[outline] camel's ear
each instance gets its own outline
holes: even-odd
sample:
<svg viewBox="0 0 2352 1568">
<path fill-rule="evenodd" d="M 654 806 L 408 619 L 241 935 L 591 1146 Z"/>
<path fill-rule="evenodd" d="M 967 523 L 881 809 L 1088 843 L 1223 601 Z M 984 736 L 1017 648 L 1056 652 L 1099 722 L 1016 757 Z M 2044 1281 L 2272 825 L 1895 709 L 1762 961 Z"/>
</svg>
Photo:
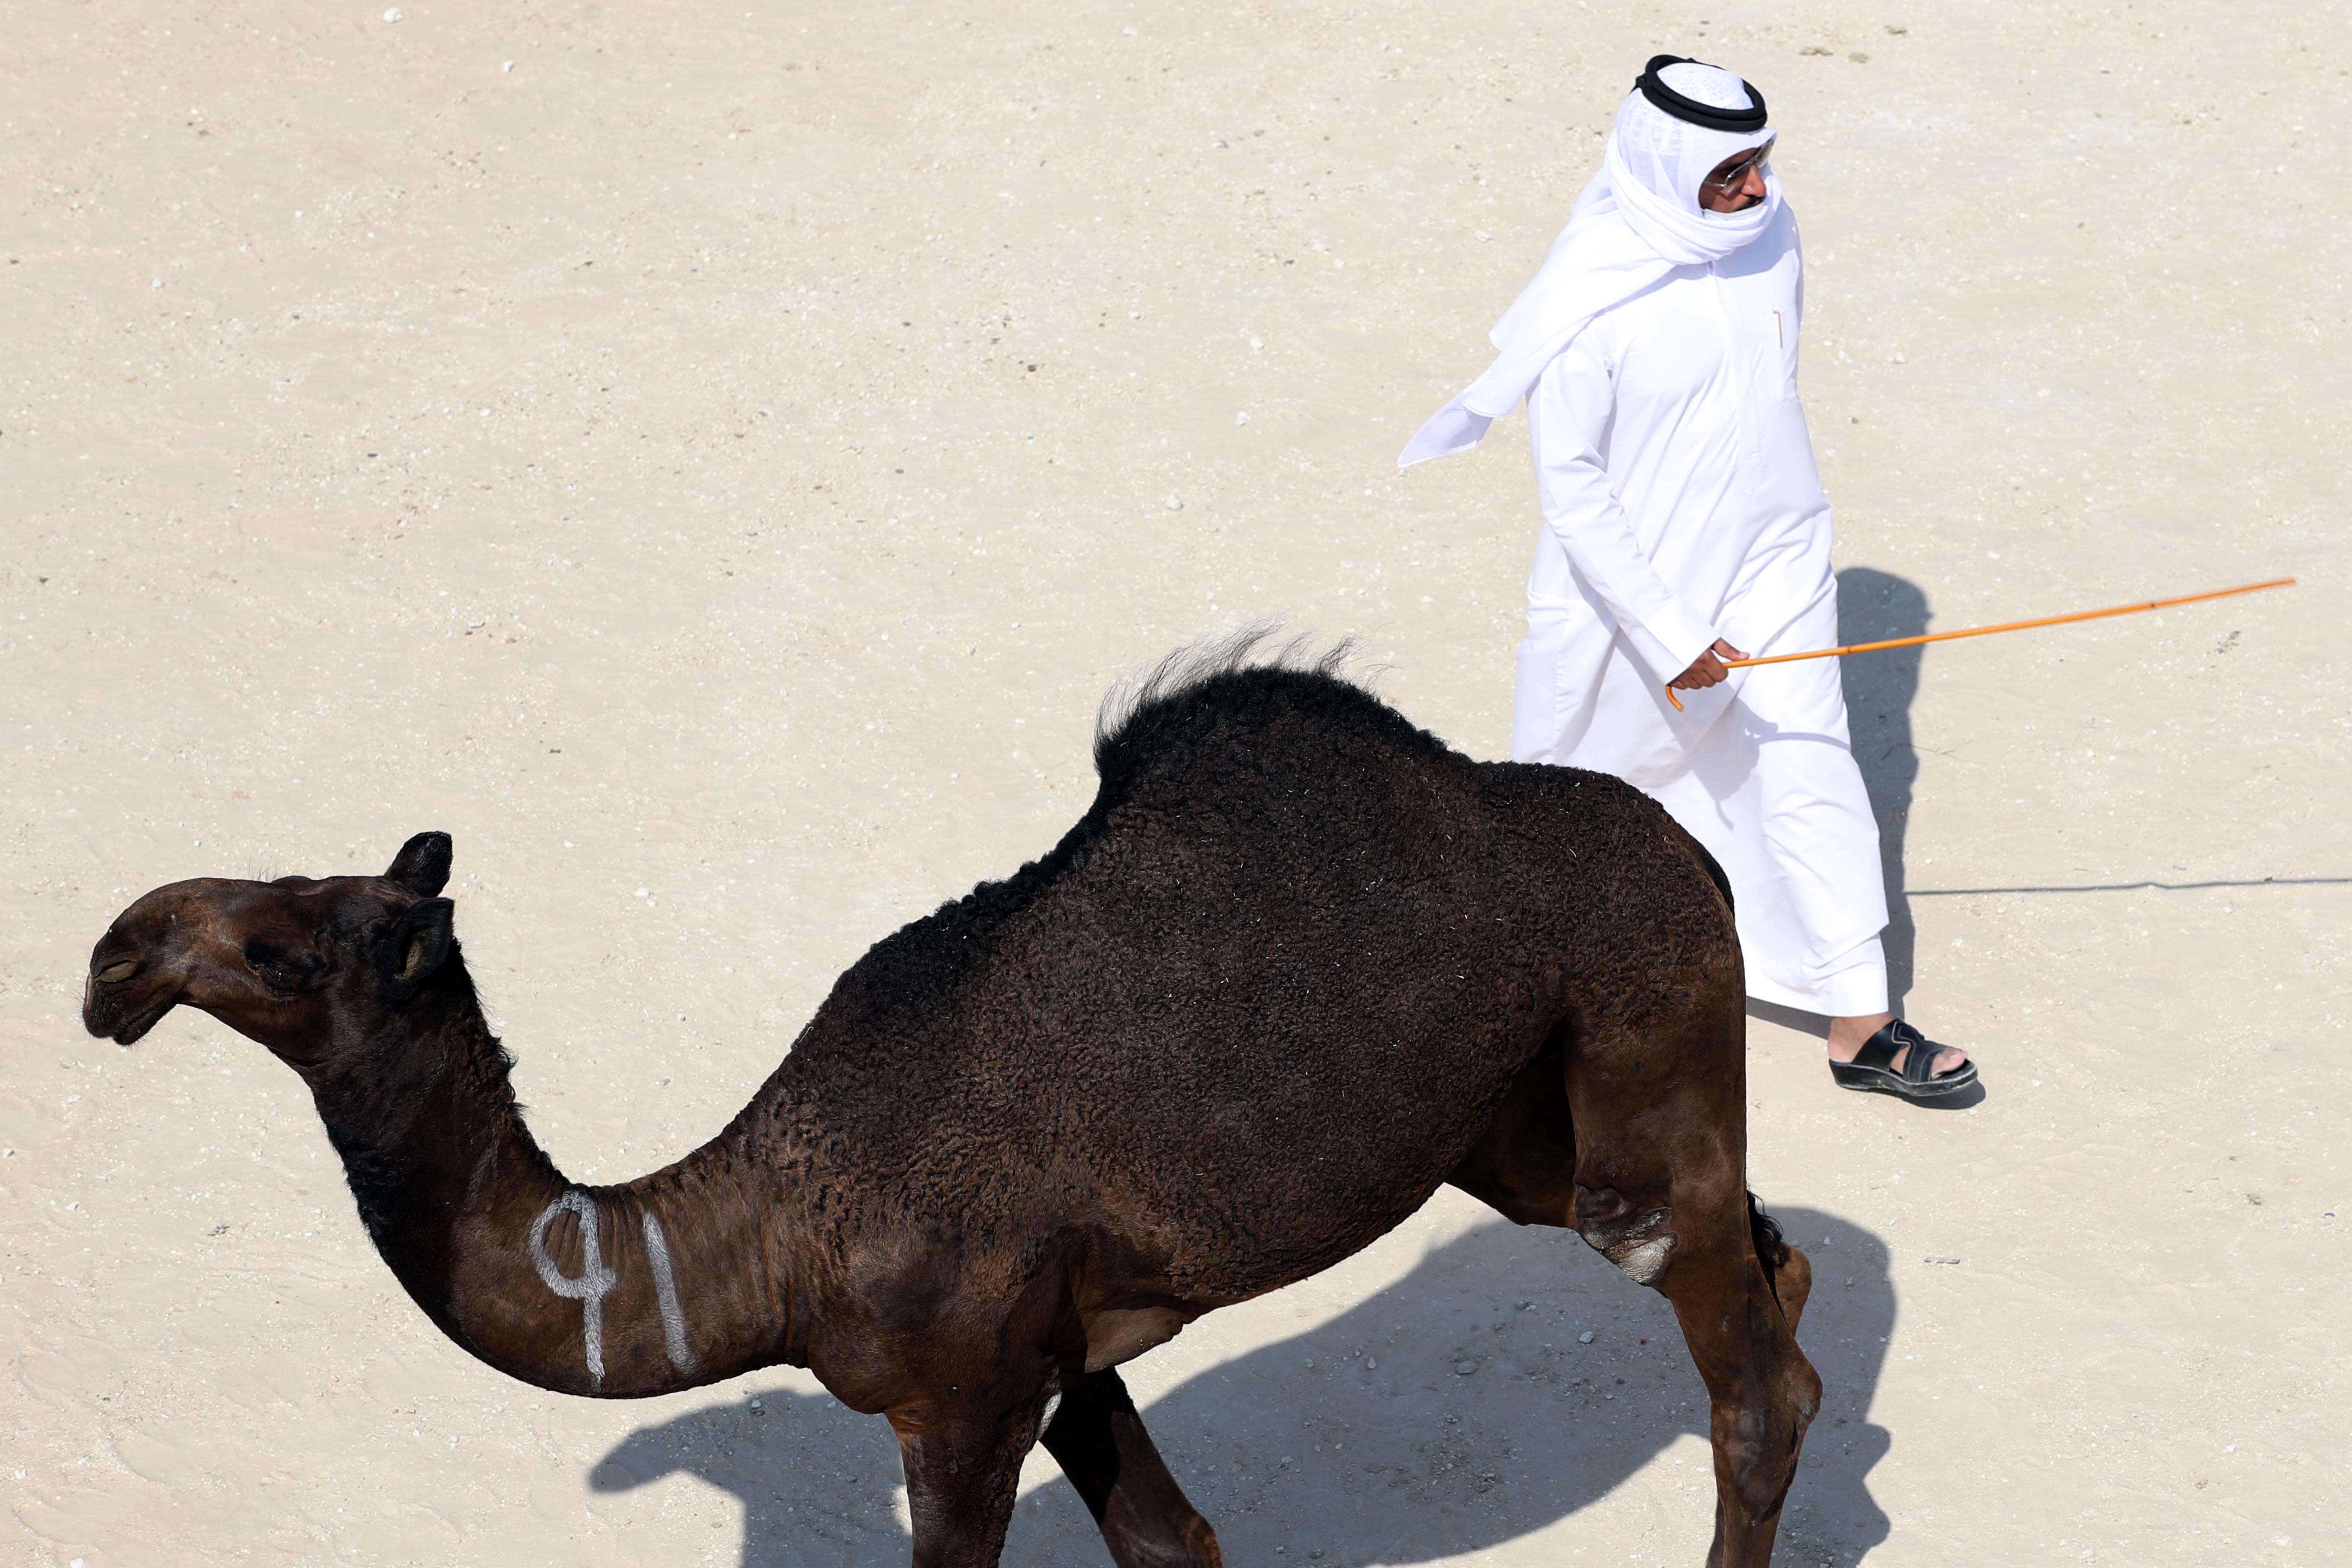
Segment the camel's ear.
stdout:
<svg viewBox="0 0 2352 1568">
<path fill-rule="evenodd" d="M 407 841 L 386 871 L 384 878 L 428 900 L 438 895 L 447 882 L 452 861 L 452 840 L 446 832 L 419 833 Z"/>
<path fill-rule="evenodd" d="M 376 964 L 386 992 L 397 1002 L 413 996 L 446 961 L 454 946 L 453 927 L 454 906 L 447 899 L 426 899 L 410 908 L 383 938 L 376 952 Z"/>
</svg>

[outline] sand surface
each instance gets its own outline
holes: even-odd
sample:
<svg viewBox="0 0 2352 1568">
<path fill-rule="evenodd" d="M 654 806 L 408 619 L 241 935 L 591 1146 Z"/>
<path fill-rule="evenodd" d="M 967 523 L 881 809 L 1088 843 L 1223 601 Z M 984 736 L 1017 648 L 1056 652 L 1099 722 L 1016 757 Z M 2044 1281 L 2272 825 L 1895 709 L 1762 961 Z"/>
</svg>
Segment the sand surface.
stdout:
<svg viewBox="0 0 2352 1568">
<path fill-rule="evenodd" d="M 2294 593 L 1851 664 L 1857 749 L 1883 812 L 1907 1010 L 1983 1061 L 1982 1102 L 1940 1114 L 1834 1090 L 1801 1019 L 1753 1024 L 1753 1181 L 1816 1256 L 1822 1284 L 1802 1337 L 1829 1385 L 1782 1533 L 1784 1563 L 2322 1563 L 2350 1557 L 2347 984 L 2347 295 L 2352 57 L 2341 5 L 1696 4 L 622 5 L 16 4 L 0 9 L 0 1562 L 33 1564 L 883 1564 L 905 1561 L 904 1504 L 887 1432 L 789 1372 L 637 1405 L 542 1395 L 463 1358 L 404 1300 L 366 1243 L 299 1083 L 255 1046 L 184 1011 L 131 1052 L 83 1037 L 75 1014 L 89 946 L 131 897 L 180 877 L 377 870 L 413 830 L 455 833 L 459 927 L 547 1148 L 579 1180 L 623 1179 L 691 1149 L 751 1092 L 840 969 L 885 931 L 1049 846 L 1091 794 L 1087 740 L 1101 691 L 1176 645 L 1263 614 L 1362 642 L 1391 701 L 1473 755 L 1502 755 L 1533 496 L 1516 419 L 1475 457 L 1395 474 L 1403 437 L 1486 362 L 1482 336 L 1562 223 L 1620 92 L 1654 48 L 1730 63 L 1767 89 L 1812 262 L 1803 389 L 1839 521 L 1850 634 L 1893 636 L 2298 573 Z M 1566 1236 L 1514 1229 L 1452 1193 L 1341 1269 L 1202 1323 L 1129 1369 L 1149 1421 L 1237 1563 L 1696 1563 L 1711 1526 L 1698 1384 L 1662 1306 Z M 1007 1561 L 1105 1562 L 1075 1495 L 1034 1458 Z"/>
</svg>

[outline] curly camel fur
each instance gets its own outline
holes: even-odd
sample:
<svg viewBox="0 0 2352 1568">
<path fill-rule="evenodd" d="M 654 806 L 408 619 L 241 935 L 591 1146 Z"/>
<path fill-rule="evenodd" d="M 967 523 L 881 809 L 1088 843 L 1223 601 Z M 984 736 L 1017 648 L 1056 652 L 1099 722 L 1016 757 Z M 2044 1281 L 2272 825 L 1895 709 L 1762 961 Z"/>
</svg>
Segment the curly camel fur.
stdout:
<svg viewBox="0 0 2352 1568">
<path fill-rule="evenodd" d="M 1718 1501 L 1714 1564 L 1765 1563 L 1820 1383 L 1792 1338 L 1811 1272 L 1746 1194 L 1742 973 L 1720 872 L 1654 803 L 1603 774 L 1466 760 L 1330 670 L 1225 658 L 1167 665 L 1097 741 L 1098 796 L 1049 855 L 884 939 L 847 971 L 764 1087 L 713 1141 L 667 1169 L 616 1187 L 570 1185 L 530 1138 L 452 933 L 446 836 L 418 835 L 381 878 L 178 882 L 146 895 L 121 915 L 93 952 L 85 1026 L 129 1045 L 184 1002 L 264 1044 L 306 1079 L 372 1237 L 404 1287 L 450 1339 L 495 1368 L 549 1389 L 613 1398 L 664 1394 L 779 1363 L 808 1366 L 845 1405 L 888 1417 L 901 1446 L 919 1565 L 995 1563 L 1025 1452 L 1043 1438 L 1126 1565 L 1221 1563 L 1215 1536 L 1160 1460 L 1115 1370 L 1206 1312 L 1303 1279 L 1371 1243 L 1450 1181 L 1521 1223 L 1565 1226 L 1672 1302 L 1710 1396 Z"/>
</svg>

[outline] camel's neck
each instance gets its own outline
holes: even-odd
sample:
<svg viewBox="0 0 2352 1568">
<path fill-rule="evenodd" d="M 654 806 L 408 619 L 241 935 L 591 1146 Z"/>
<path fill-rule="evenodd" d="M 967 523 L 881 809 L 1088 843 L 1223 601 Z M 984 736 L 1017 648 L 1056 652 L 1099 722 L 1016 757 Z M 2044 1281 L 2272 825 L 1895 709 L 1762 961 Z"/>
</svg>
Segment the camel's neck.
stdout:
<svg viewBox="0 0 2352 1568">
<path fill-rule="evenodd" d="M 372 1238 L 410 1294 L 453 1340 L 485 1362 L 523 1380 L 562 1392 L 624 1397 L 673 1392 L 784 1360 L 785 1291 L 775 1205 L 749 1173 L 737 1128 L 676 1164 L 620 1187 L 582 1188 L 567 1183 L 529 1135 L 509 1081 L 509 1059 L 486 1026 L 461 963 L 453 956 L 428 992 L 403 1012 L 397 1030 L 350 1044 L 310 1081 Z"/>
</svg>

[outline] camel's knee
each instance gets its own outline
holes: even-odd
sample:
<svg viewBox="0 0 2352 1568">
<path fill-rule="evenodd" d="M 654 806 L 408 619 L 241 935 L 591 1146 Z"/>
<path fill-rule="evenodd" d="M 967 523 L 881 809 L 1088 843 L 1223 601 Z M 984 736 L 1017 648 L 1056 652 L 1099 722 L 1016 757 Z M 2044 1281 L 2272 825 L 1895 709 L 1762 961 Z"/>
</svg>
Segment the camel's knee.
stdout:
<svg viewBox="0 0 2352 1568">
<path fill-rule="evenodd" d="M 1677 1244 L 1670 1206 L 1639 1207 L 1613 1189 L 1591 1189 L 1577 1186 L 1577 1226 L 1580 1236 L 1637 1283 L 1652 1286 L 1664 1270 Z"/>
<path fill-rule="evenodd" d="M 1713 1445 L 1732 1493 L 1757 1517 L 1776 1513 L 1794 1476 L 1804 1436 L 1818 1407 L 1820 1384 L 1810 1365 L 1799 1358 L 1790 1376 L 1764 1379 L 1756 1388 L 1764 1397 L 1717 1401 L 1713 1413 Z"/>
</svg>

